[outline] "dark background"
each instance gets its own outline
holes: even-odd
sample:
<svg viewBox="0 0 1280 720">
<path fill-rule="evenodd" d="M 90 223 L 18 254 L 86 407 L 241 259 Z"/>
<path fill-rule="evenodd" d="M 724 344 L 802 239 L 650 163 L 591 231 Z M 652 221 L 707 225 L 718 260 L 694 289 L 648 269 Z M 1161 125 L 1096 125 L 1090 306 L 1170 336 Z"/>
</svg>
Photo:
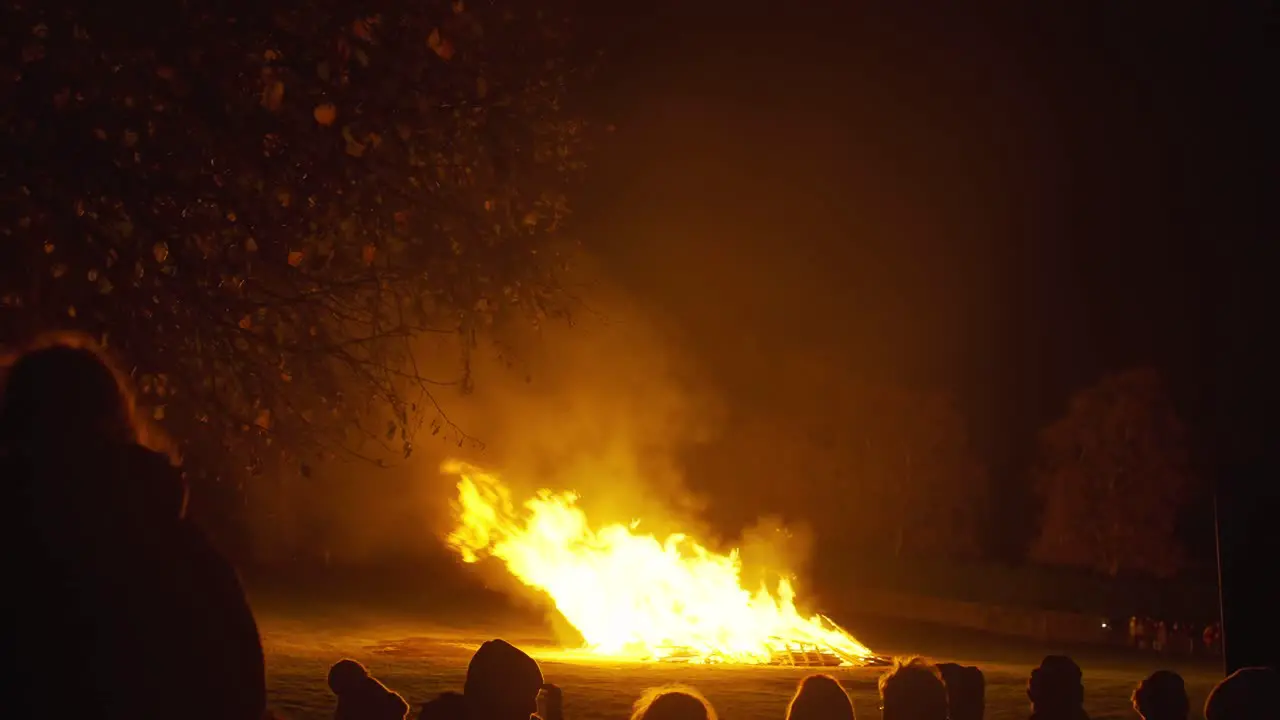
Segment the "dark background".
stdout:
<svg viewBox="0 0 1280 720">
<path fill-rule="evenodd" d="M 1262 169 L 1260 73 L 1269 8 L 1240 2 L 1224 8 L 1095 3 L 1002 4 L 943 8 L 932 4 L 655 2 L 640 8 L 594 8 L 589 21 L 609 49 L 594 114 L 617 121 L 580 204 L 581 226 L 610 243 L 609 261 L 631 287 L 662 309 L 716 374 L 725 394 L 767 407 L 770 378 L 787 352 L 815 349 L 856 373 L 911 384 L 943 387 L 956 394 L 996 481 L 993 554 L 1018 558 L 1036 521 L 1026 475 L 1036 432 L 1064 411 L 1068 396 L 1111 371 L 1151 364 L 1166 372 L 1196 437 L 1197 460 L 1206 477 L 1222 476 L 1223 461 L 1238 460 L 1263 425 L 1232 404 L 1257 338 L 1267 332 L 1265 304 L 1247 286 L 1261 248 Z M 1207 483 L 1187 532 L 1200 561 L 1214 558 Z"/>
</svg>

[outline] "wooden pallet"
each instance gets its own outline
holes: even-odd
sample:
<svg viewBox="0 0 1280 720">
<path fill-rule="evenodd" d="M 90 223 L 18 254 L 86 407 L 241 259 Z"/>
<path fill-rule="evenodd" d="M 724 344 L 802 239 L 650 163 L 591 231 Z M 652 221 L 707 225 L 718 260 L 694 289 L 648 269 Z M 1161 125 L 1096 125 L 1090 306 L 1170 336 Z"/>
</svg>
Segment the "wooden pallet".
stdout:
<svg viewBox="0 0 1280 720">
<path fill-rule="evenodd" d="M 799 667 L 833 667 L 841 665 L 844 661 L 836 655 L 828 651 L 815 647 L 805 648 L 788 649 L 774 653 L 772 664 Z"/>
</svg>

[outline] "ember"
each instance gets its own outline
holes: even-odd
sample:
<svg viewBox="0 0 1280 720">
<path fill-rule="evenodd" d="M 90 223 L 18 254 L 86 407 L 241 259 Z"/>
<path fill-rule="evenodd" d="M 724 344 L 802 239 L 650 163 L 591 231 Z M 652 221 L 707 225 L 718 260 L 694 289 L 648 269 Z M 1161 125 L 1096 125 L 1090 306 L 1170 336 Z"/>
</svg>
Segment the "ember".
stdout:
<svg viewBox="0 0 1280 720">
<path fill-rule="evenodd" d="M 875 664 L 879 659 L 841 627 L 822 615 L 805 617 L 797 613 L 791 581 L 782 577 L 773 590 L 763 585 L 753 594 L 740 586 L 741 563 L 736 550 L 726 555 L 715 553 L 679 533 L 664 540 L 634 532 L 638 524 L 593 527 L 577 504 L 577 495 L 543 490 L 517 510 L 509 491 L 495 475 L 459 462 L 448 462 L 442 471 L 459 477 L 456 509 L 459 526 L 447 540 L 467 563 L 489 555 L 503 560 L 508 570 L 523 583 L 546 593 L 560 613 L 584 636 L 587 651 L 600 656 L 650 661 L 826 666 Z"/>
</svg>

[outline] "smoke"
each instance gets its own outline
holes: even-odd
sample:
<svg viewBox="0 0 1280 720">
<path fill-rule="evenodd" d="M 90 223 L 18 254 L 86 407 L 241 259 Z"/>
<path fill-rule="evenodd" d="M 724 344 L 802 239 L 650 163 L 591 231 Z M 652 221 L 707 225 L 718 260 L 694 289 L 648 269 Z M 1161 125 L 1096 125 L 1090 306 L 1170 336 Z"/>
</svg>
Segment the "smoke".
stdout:
<svg viewBox="0 0 1280 720">
<path fill-rule="evenodd" d="M 812 532 L 806 524 L 786 523 L 776 516 L 765 516 L 746 528 L 742 534 L 740 552 L 744 567 L 743 583 L 746 588 L 755 588 L 762 581 L 772 586 L 779 577 L 804 576 L 813 546 Z"/>
<path fill-rule="evenodd" d="M 474 368 L 477 389 L 451 418 L 463 428 L 475 428 L 485 442 L 483 449 L 464 444 L 457 454 L 471 462 L 496 471 L 518 495 L 527 495 L 540 488 L 577 491 L 591 516 L 611 521 L 697 515 L 702 502 L 684 484 L 680 456 L 684 449 L 711 439 L 718 424 L 718 399 L 698 377 L 698 369 L 653 317 L 619 293 L 608 294 L 597 289 L 594 299 L 578 314 L 573 326 L 555 325 L 526 334 L 519 348 L 483 357 Z"/>
<path fill-rule="evenodd" d="M 443 414 L 438 433 L 428 425 L 419 430 L 412 457 L 384 469 L 360 461 L 341 461 L 314 468 L 310 478 L 283 478 L 254 488 L 253 509 L 257 554 L 267 561 L 311 555 L 338 563 L 365 563 L 425 558 L 452 561 L 440 541 L 454 527 L 451 509 L 456 479 L 440 474 L 440 464 L 450 458 L 461 459 L 497 473 L 519 501 L 542 488 L 577 491 L 589 516 L 602 522 L 642 521 L 641 529 L 660 534 L 677 529 L 704 532 L 696 523 L 704 501 L 687 489 L 681 470 L 681 453 L 712 438 L 720 422 L 720 402 L 666 328 L 647 311 L 596 274 L 572 321 L 517 324 L 491 329 L 470 354 L 471 385 L 466 391 L 458 381 L 460 348 L 456 337 L 423 337 L 417 353 L 421 371 L 441 381 L 433 395 Z"/>
<path fill-rule="evenodd" d="M 487 559 L 458 573 L 459 561 L 443 540 L 455 527 L 456 478 L 441 473 L 442 462 L 456 458 L 498 474 L 518 504 L 543 488 L 574 491 L 593 525 L 639 521 L 634 531 L 662 537 L 680 531 L 718 553 L 740 547 L 744 588 L 777 590 L 779 577 L 803 578 L 812 545 L 809 529 L 769 517 L 725 538 L 708 523 L 715 498 L 699 495 L 692 486 L 716 493 L 736 486 L 739 495 L 761 493 L 756 477 L 734 471 L 718 482 L 694 482 L 684 474 L 692 451 L 709 446 L 728 425 L 723 397 L 682 341 L 677 326 L 597 275 L 571 323 L 551 321 L 493 328 L 470 353 L 470 386 L 463 390 L 457 337 L 423 338 L 417 352 L 421 371 L 441 380 L 433 397 L 443 414 L 438 434 L 428 426 L 419 431 L 411 458 L 385 470 L 361 462 L 344 462 L 316 468 L 311 477 L 260 490 L 256 499 L 260 546 L 273 548 L 272 556 L 322 556 L 337 565 L 387 564 L 397 569 L 416 567 L 433 582 L 459 583 L 475 578 L 533 613 L 547 612 L 546 597 L 513 579 L 500 561 Z M 552 611 L 546 620 L 565 644 L 575 644 L 574 632 Z M 720 502 L 743 504 L 740 497 L 721 497 Z M 773 452 L 757 445 L 752 452 Z M 807 593 L 800 584 L 801 606 Z M 755 517 L 745 506 L 743 517 Z"/>
</svg>

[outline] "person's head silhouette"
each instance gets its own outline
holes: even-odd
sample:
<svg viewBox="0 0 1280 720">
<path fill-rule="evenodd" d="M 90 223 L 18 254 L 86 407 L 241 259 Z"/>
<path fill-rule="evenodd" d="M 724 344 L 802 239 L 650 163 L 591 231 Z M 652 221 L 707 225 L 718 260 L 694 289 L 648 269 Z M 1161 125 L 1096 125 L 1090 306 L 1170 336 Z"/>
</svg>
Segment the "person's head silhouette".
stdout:
<svg viewBox="0 0 1280 720">
<path fill-rule="evenodd" d="M 945 686 L 936 667 L 923 658 L 913 657 L 895 660 L 894 666 L 880 678 L 878 683 L 882 704 L 884 720 L 948 720 L 948 704 Z"/>
<path fill-rule="evenodd" d="M 1074 718 L 1083 716 L 1084 692 L 1081 669 L 1070 657 L 1059 655 L 1051 655 L 1044 658 L 1040 666 L 1032 670 L 1028 683 L 1027 695 L 1032 704 L 1036 716 L 1046 718 Z"/>
<path fill-rule="evenodd" d="M 1153 673 L 1141 682 L 1132 695 L 1133 708 L 1145 720 L 1187 720 L 1190 706 L 1183 678 L 1173 671 L 1160 670 Z"/>
<path fill-rule="evenodd" d="M 674 685 L 648 689 L 634 704 L 631 720 L 717 720 L 716 714 L 710 703 L 696 690 L 690 687 Z"/>
<path fill-rule="evenodd" d="M 4 376 L 3 398 L 0 402 L 0 440 L 11 449 L 19 448 L 30 451 L 49 451 L 62 447 L 73 447 L 89 442 L 135 443 L 139 438 L 134 415 L 134 399 L 127 382 L 100 348 L 85 336 L 72 334 L 59 334 L 42 338 L 12 362 Z"/>
<path fill-rule="evenodd" d="M 1206 720 L 1250 720 L 1254 718 L 1272 718 L 1280 716 L 1280 673 L 1269 667 L 1249 667 L 1239 669 L 1218 683 L 1207 698 L 1204 709 Z"/>
<path fill-rule="evenodd" d="M 802 679 L 787 709 L 787 720 L 854 720 L 854 708 L 847 693 L 837 680 L 829 675 L 815 674 Z"/>
<path fill-rule="evenodd" d="M 493 720 L 527 720 L 537 710 L 537 694 L 543 683 L 543 675 L 535 660 L 522 651 L 500 638 L 483 643 L 471 659 L 464 684 L 463 696 L 474 714 Z"/>
<path fill-rule="evenodd" d="M 368 671 L 359 663 L 350 659 L 343 659 L 334 664 L 329 670 L 327 682 L 331 691 L 337 695 L 351 694 L 358 691 L 369 677 Z"/>
<path fill-rule="evenodd" d="M 964 666 L 953 663 L 944 663 L 937 666 L 943 678 L 947 691 L 950 720 L 982 720 L 985 712 L 985 677 L 979 668 L 972 666 Z"/>
</svg>

